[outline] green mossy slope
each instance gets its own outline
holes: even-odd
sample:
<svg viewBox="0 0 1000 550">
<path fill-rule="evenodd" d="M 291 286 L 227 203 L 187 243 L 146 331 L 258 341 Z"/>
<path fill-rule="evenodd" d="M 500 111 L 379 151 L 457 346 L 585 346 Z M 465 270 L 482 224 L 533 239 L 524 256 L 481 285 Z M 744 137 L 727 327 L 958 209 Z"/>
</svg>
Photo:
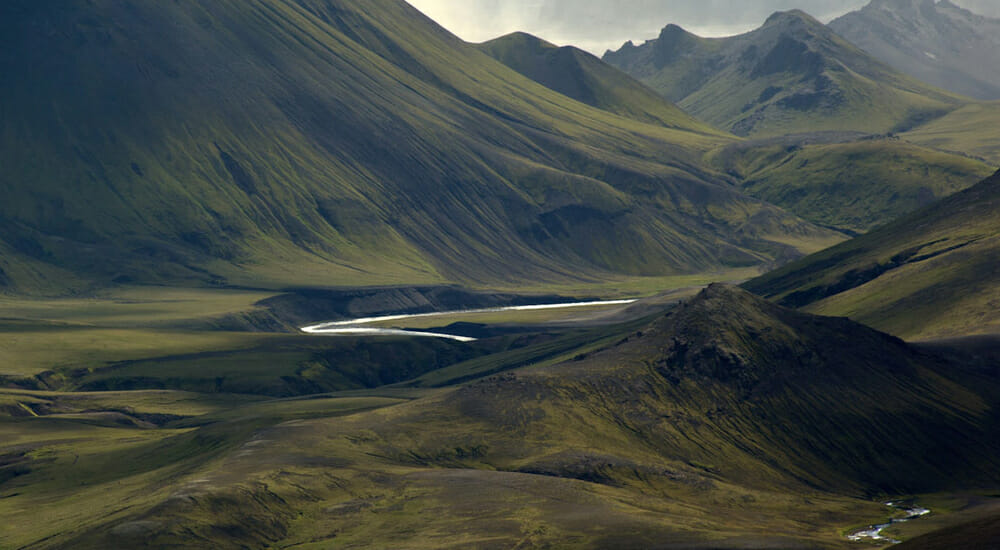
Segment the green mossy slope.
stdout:
<svg viewBox="0 0 1000 550">
<path fill-rule="evenodd" d="M 826 314 L 843 315 L 905 338 L 926 339 L 997 333 L 1000 321 L 995 305 L 1000 296 L 1000 277 L 997 272 L 1000 255 L 1000 176 L 1000 172 L 975 186 L 862 236 L 794 263 L 747 283 L 746 288 L 784 304 Z"/>
<path fill-rule="evenodd" d="M 841 532 L 885 511 L 868 497 L 998 483 L 998 449 L 987 395 L 951 379 L 957 366 L 846 319 L 824 318 L 788 310 L 731 287 L 714 285 L 676 312 L 662 316 L 617 343 L 558 364 L 510 372 L 393 407 L 347 417 L 288 423 L 264 430 L 234 452 L 188 476 L 178 487 L 108 522 L 93 524 L 57 541 L 78 548 L 115 546 L 142 539 L 153 545 L 346 545 L 436 547 L 505 547 L 517 544 L 638 548 L 665 543 L 681 548 L 849 548 Z"/>
<path fill-rule="evenodd" d="M 401 1 L 227 0 L 206 4 L 188 0 L 137 4 L 118 0 L 42 3 L 16 0 L 0 6 L 0 121 L 0 193 L 0 283 L 17 291 L 77 288 L 89 282 L 230 283 L 260 286 L 411 284 L 445 281 L 471 283 L 576 280 L 610 274 L 692 273 L 722 266 L 754 265 L 797 254 L 782 238 L 794 233 L 805 250 L 832 236 L 773 207 L 741 195 L 692 158 L 728 139 L 725 135 L 644 125 L 579 103 L 528 80 L 450 34 Z"/>
</svg>

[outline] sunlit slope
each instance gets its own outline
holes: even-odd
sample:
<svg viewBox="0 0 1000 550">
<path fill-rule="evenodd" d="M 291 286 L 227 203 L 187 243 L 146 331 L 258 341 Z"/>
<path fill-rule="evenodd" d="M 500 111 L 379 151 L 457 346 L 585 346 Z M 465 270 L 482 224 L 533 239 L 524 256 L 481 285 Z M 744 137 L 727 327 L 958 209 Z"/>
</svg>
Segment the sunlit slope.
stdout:
<svg viewBox="0 0 1000 550">
<path fill-rule="evenodd" d="M 790 136 L 781 138 L 750 140 L 728 145 L 710 155 L 712 162 L 720 169 L 739 178 L 744 192 L 780 206 L 814 223 L 855 234 L 862 233 L 973 185 L 990 175 L 996 169 L 979 160 L 922 147 L 896 139 L 865 139 L 825 142 L 805 136 Z"/>
<path fill-rule="evenodd" d="M 571 46 L 558 47 L 532 35 L 518 32 L 478 45 L 482 51 L 523 75 L 549 88 L 586 104 L 629 118 L 654 124 L 712 134 L 719 132 L 695 119 L 645 85 L 588 53 Z"/>
<path fill-rule="evenodd" d="M 993 333 L 1000 331 L 1000 319 L 996 305 L 1000 295 L 1000 216 L 1000 177 L 998 173 L 973 187 L 872 232 L 787 266 L 746 284 L 748 289 L 787 305 L 832 315 L 843 315 L 902 337 L 923 339 Z"/>
<path fill-rule="evenodd" d="M 616 52 L 608 52 L 603 59 L 642 81 L 698 118 L 738 134 L 760 136 L 824 130 L 847 130 L 882 133 L 907 129 L 922 121 L 940 116 L 962 105 L 966 100 L 907 77 L 876 60 L 838 36 L 821 23 L 803 12 L 796 10 L 774 14 L 758 29 L 739 36 L 709 39 L 696 36 L 675 25 L 665 27 L 660 36 L 639 46 L 629 43 Z"/>
<path fill-rule="evenodd" d="M 974 104 L 963 107 L 945 116 L 917 127 L 901 136 L 906 139 L 915 143 L 944 150 L 961 152 L 984 160 L 995 166 L 1000 166 L 1000 132 L 995 131 L 1000 125 L 1000 102 Z"/>
<path fill-rule="evenodd" d="M 258 432 L 243 445 L 231 440 L 211 461 L 178 475 L 175 487 L 132 499 L 137 505 L 42 542 L 41 547 L 101 548 L 143 543 L 161 546 L 303 546 L 346 545 L 428 548 L 546 546 L 647 548 L 666 541 L 684 548 L 849 548 L 842 531 L 884 510 L 871 496 L 945 489 L 997 481 L 998 441 L 989 429 L 991 406 L 981 395 L 948 378 L 953 366 L 890 337 L 843 319 L 822 318 L 784 309 L 731 287 L 713 286 L 675 313 L 661 317 L 616 343 L 557 365 L 509 372 L 404 404 L 347 417 L 286 423 Z"/>
<path fill-rule="evenodd" d="M 739 194 L 693 160 L 726 137 L 641 124 L 576 102 L 532 82 L 459 40 L 399 0 L 363 2 L 294 0 L 132 3 L 110 0 L 82 3 L 41 3 L 18 0 L 0 6 L 2 93 L 0 238 L 5 252 L 0 264 L 12 288 L 57 287 L 73 272 L 86 280 L 156 282 L 197 281 L 277 285 L 560 280 L 605 274 L 687 273 L 723 266 L 757 264 L 796 253 L 780 243 L 788 233 L 804 239 L 830 236 L 778 210 Z"/>
</svg>

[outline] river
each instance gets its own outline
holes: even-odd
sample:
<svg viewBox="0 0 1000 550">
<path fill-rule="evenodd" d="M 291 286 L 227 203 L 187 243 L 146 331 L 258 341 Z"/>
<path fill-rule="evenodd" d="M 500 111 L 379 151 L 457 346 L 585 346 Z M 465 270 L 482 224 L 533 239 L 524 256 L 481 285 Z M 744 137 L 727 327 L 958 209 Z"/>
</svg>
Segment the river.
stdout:
<svg viewBox="0 0 1000 550">
<path fill-rule="evenodd" d="M 900 505 L 894 502 L 887 502 L 885 505 L 907 513 L 905 518 L 893 519 L 889 522 L 884 524 L 874 525 L 851 534 L 847 538 L 852 541 L 861 541 L 868 540 L 885 542 L 891 544 L 899 544 L 900 541 L 885 536 L 882 532 L 886 529 L 894 525 L 912 520 L 929 514 L 931 511 L 925 508 L 913 506 L 909 507 Z"/>
<path fill-rule="evenodd" d="M 393 321 L 399 321 L 456 315 L 490 313 L 516 311 L 530 311 L 567 309 L 585 307 L 594 307 L 632 304 L 638 300 L 612 300 L 608 301 L 575 302 L 552 304 L 545 304 L 462 310 L 405 315 L 392 315 L 323 323 L 300 328 L 303 333 L 332 336 L 404 336 L 442 338 L 463 342 L 475 342 L 476 338 L 440 333 L 389 328 L 370 327 L 371 324 Z"/>
</svg>

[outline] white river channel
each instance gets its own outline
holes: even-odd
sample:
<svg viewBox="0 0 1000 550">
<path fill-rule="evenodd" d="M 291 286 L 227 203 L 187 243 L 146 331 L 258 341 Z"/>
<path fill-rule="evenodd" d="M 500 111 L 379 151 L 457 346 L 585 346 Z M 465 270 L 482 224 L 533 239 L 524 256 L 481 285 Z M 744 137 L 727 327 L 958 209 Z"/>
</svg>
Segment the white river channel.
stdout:
<svg viewBox="0 0 1000 550">
<path fill-rule="evenodd" d="M 363 318 L 319 324 L 300 328 L 303 333 L 333 336 L 405 336 L 443 338 L 464 342 L 476 341 L 475 338 L 439 333 L 389 328 L 381 328 L 368 326 L 377 323 L 458 315 L 519 311 L 551 310 L 633 304 L 636 300 L 612 300 L 606 301 L 580 302 L 500 307 L 494 308 L 463 310 L 406 315 L 394 315 Z"/>
<path fill-rule="evenodd" d="M 893 508 L 906 512 L 906 518 L 893 519 L 888 523 L 876 525 L 860 530 L 848 536 L 848 539 L 854 541 L 861 541 L 868 540 L 885 542 L 891 544 L 899 544 L 900 541 L 885 536 L 882 532 L 886 529 L 894 525 L 916 519 L 931 513 L 931 510 L 920 507 L 905 507 L 893 502 L 887 502 L 886 505 Z"/>
</svg>

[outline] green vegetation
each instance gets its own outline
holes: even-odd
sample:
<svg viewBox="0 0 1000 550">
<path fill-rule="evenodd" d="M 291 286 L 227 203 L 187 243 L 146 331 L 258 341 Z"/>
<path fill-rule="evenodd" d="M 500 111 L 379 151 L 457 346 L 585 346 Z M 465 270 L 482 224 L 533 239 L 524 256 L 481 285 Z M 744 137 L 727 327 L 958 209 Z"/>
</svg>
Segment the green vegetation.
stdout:
<svg viewBox="0 0 1000 550">
<path fill-rule="evenodd" d="M 696 36 L 674 25 L 664 28 L 659 38 L 639 46 L 628 43 L 619 51 L 606 54 L 604 60 L 643 82 L 696 117 L 739 135 L 772 136 L 803 132 L 832 131 L 856 131 L 876 133 L 905 130 L 953 111 L 969 101 L 905 76 L 876 60 L 838 36 L 824 25 L 800 10 L 773 14 L 761 28 L 746 34 L 728 38 L 707 39 Z"/>
<path fill-rule="evenodd" d="M 767 264 L 799 253 L 786 237 L 794 235 L 796 244 L 812 249 L 830 240 L 832 234 L 737 191 L 699 161 L 702 153 L 734 139 L 659 103 L 671 127 L 632 120 L 583 104 L 531 81 L 451 35 L 401 1 L 227 0 L 206 5 L 172 1 L 125 7 L 113 1 L 46 4 L 15 0 L 0 7 L 0 65 L 10 84 L 3 91 L 0 175 L 0 283 L 9 292 L 58 294 L 114 284 L 145 283 L 196 286 L 227 284 L 257 288 L 460 283 L 467 285 L 570 284 L 628 276 L 682 275 Z"/>
<path fill-rule="evenodd" d="M 13 527 L 0 534 L 0 545 L 46 548 L 169 547 L 324 547 L 338 545 L 431 547 L 510 546 L 644 547 L 665 541 L 691 548 L 799 547 L 852 548 L 843 533 L 886 516 L 878 498 L 997 483 L 997 439 L 988 430 L 996 384 L 964 386 L 955 375 L 962 367 L 845 320 L 820 318 L 781 308 L 735 289 L 716 285 L 676 311 L 575 335 L 577 342 L 547 358 L 497 359 L 517 369 L 441 390 L 390 388 L 283 400 L 159 391 L 83 394 L 5 391 L 0 402 L 21 401 L 40 415 L 0 414 L 0 430 L 13 444 L 1 457 L 0 510 Z M 926 498 L 960 523 L 972 519 L 958 500 L 942 494 Z M 475 378 L 492 371 L 466 371 Z"/>
<path fill-rule="evenodd" d="M 1000 226 L 997 222 L 1000 178 L 999 173 L 971 188 L 867 234 L 779 269 L 747 283 L 748 289 L 788 305 L 823 314 L 845 316 L 907 339 L 930 339 L 995 333 L 1000 322 L 995 305 L 1000 298 L 1000 287 L 994 274 L 1000 247 Z"/>
<path fill-rule="evenodd" d="M 765 140 L 753 140 L 730 145 L 710 154 L 713 164 L 741 180 L 742 187 L 748 194 L 777 205 L 820 225 L 854 233 L 863 233 L 972 185 L 993 173 L 995 169 L 977 160 L 920 147 L 893 139 L 870 139 L 823 144 L 821 135 L 814 138 L 819 143 L 810 143 L 810 136 L 790 137 Z"/>
<path fill-rule="evenodd" d="M 950 151 L 957 151 L 983 159 L 994 166 L 1000 166 L 1000 138 L 993 129 L 1000 125 L 1000 102 L 974 104 L 963 107 L 941 118 L 919 126 L 901 135 L 906 139 L 924 146 Z"/>
<path fill-rule="evenodd" d="M 478 45 L 481 50 L 519 73 L 555 91 L 588 105 L 639 121 L 668 127 L 695 130 L 708 134 L 719 134 L 718 130 L 698 121 L 640 82 L 588 53 L 571 46 L 558 47 L 532 35 L 518 32 Z"/>
</svg>

